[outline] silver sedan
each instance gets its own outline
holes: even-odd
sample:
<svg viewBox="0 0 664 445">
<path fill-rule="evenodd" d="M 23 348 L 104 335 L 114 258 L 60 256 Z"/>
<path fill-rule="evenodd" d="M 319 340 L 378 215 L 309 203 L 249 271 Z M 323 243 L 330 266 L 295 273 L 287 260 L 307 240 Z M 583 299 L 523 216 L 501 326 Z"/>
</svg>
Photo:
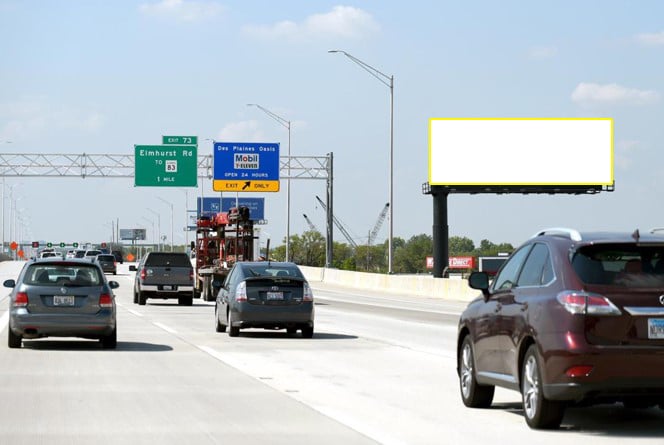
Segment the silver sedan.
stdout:
<svg viewBox="0 0 664 445">
<path fill-rule="evenodd" d="M 120 285 L 114 281 L 107 281 L 99 265 L 86 260 L 45 258 L 28 261 L 23 268 L 17 280 L 8 279 L 2 285 L 13 289 L 10 295 L 8 342 L 9 348 L 21 348 L 22 340 L 53 336 L 60 337 L 78 337 L 98 339 L 104 349 L 116 348 L 117 336 L 116 305 L 113 290 Z"/>
</svg>

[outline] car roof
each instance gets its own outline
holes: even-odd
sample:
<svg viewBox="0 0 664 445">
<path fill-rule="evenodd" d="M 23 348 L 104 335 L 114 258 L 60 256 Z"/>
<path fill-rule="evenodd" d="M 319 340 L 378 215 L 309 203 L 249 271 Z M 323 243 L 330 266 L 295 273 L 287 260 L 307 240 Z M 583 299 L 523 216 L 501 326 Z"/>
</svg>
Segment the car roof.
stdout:
<svg viewBox="0 0 664 445">
<path fill-rule="evenodd" d="M 290 262 L 265 261 L 259 261 L 253 262 L 247 261 L 246 261 L 236 263 L 242 266 L 255 266 L 282 267 L 297 267 L 296 263 Z"/>
<path fill-rule="evenodd" d="M 35 258 L 28 263 L 37 263 L 44 264 L 42 263 L 61 264 L 66 264 L 85 265 L 89 265 L 93 264 L 88 259 L 76 258 L 62 259 L 62 257 L 56 256 L 57 257 Z"/>
<path fill-rule="evenodd" d="M 641 230 L 637 229 L 631 232 L 627 231 L 623 232 L 613 231 L 588 231 L 580 232 L 574 229 L 562 228 L 551 228 L 537 232 L 531 239 L 547 238 L 552 239 L 565 239 L 576 244 L 621 243 L 637 243 L 642 244 L 646 243 L 659 244 L 664 244 L 664 229 Z"/>
</svg>

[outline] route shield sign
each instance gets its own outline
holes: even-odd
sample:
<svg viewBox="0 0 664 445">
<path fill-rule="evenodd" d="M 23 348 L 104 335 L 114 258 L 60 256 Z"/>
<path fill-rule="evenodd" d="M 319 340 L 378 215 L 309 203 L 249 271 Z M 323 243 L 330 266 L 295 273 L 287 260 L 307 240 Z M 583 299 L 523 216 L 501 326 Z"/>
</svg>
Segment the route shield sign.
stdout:
<svg viewBox="0 0 664 445">
<path fill-rule="evenodd" d="M 213 191 L 258 192 L 279 192 L 279 143 L 215 142 L 213 153 Z"/>
<path fill-rule="evenodd" d="M 135 186 L 184 187 L 197 187 L 197 147 L 189 145 L 135 145 Z"/>
</svg>

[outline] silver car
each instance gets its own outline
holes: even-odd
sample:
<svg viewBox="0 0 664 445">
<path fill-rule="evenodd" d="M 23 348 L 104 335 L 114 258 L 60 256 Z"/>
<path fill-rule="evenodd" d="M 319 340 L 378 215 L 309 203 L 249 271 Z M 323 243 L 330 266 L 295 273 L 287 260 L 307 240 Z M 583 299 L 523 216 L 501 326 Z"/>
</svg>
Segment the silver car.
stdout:
<svg viewBox="0 0 664 445">
<path fill-rule="evenodd" d="M 99 265 L 88 260 L 45 258 L 32 260 L 26 263 L 16 280 L 11 279 L 4 281 L 3 286 L 13 289 L 10 295 L 8 342 L 9 348 L 21 348 L 22 339 L 32 339 L 44 337 L 78 337 L 98 339 L 104 349 L 115 349 L 117 341 L 117 326 L 115 297 L 112 291 L 120 286 L 116 281 L 107 281 Z"/>
</svg>

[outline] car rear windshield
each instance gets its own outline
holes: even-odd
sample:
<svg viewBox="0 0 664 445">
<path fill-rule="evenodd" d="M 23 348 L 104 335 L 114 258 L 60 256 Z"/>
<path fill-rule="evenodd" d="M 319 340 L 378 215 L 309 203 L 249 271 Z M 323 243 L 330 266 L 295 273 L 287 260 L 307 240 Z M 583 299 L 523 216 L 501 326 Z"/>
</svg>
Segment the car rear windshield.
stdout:
<svg viewBox="0 0 664 445">
<path fill-rule="evenodd" d="M 26 272 L 23 281 L 25 284 L 45 286 L 91 286 L 100 285 L 103 280 L 97 267 L 93 267 L 79 264 L 36 264 L 29 267 Z"/>
<path fill-rule="evenodd" d="M 299 268 L 291 266 L 261 265 L 245 265 L 243 269 L 247 277 L 291 277 L 304 278 L 304 277 Z"/>
<path fill-rule="evenodd" d="M 111 255 L 103 254 L 105 255 L 97 255 L 97 260 L 100 261 L 114 262 L 115 260 L 115 256 Z"/>
<path fill-rule="evenodd" d="M 152 253 L 148 255 L 144 266 L 159 267 L 164 267 L 168 266 L 173 267 L 192 267 L 191 263 L 188 257 L 185 253 Z"/>
<path fill-rule="evenodd" d="M 576 251 L 572 258 L 572 265 L 578 276 L 584 283 L 589 284 L 643 287 L 664 287 L 664 245 L 610 244 L 597 244 L 583 247 Z"/>
</svg>

